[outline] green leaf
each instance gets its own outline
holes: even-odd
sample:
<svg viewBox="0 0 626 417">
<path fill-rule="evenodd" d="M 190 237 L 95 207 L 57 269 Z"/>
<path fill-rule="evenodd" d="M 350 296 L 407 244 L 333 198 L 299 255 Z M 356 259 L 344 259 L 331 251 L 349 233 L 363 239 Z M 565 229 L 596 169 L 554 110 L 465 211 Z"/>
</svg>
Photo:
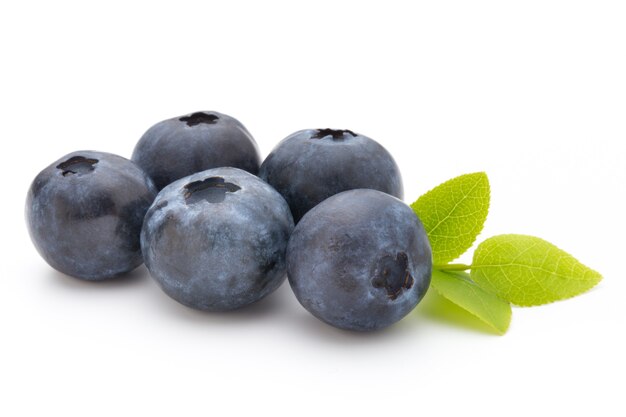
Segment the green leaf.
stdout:
<svg viewBox="0 0 626 417">
<path fill-rule="evenodd" d="M 543 239 L 525 235 L 508 234 L 495 236 L 484 241 L 476 248 L 471 269 L 471 279 L 486 290 L 493 292 L 503 299 L 520 306 L 540 305 L 575 296 L 584 292 L 595 286 L 603 278 L 599 273 L 585 266 L 572 256 Z"/>
<path fill-rule="evenodd" d="M 481 231 L 488 213 L 490 198 L 490 189 L 487 175 L 483 172 L 463 175 L 447 181 L 431 190 L 414 202 L 411 206 L 422 222 L 429 238 L 435 264 L 445 264 L 457 258 L 470 248 Z"/>
<path fill-rule="evenodd" d="M 504 334 L 507 330 L 510 323 L 512 311 L 509 303 L 499 298 L 495 295 L 484 290 L 471 281 L 469 274 L 462 272 L 445 272 L 437 270 L 433 270 L 431 285 L 442 296 L 466 310 L 488 324 L 500 334 Z"/>
</svg>

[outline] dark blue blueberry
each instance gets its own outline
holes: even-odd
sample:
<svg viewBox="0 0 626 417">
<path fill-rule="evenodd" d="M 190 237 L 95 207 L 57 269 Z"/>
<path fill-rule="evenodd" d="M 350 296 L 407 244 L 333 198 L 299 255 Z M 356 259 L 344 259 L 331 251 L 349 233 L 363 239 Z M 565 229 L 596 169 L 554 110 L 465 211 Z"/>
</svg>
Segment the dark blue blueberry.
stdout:
<svg viewBox="0 0 626 417">
<path fill-rule="evenodd" d="M 142 258 L 139 238 L 144 216 L 156 194 L 156 189 L 147 175 L 131 161 L 113 154 L 91 151 L 79 151 L 67 155 L 52 164 L 38 174 L 28 192 L 26 206 L 27 225 L 33 242 L 41 255 L 52 267 L 71 276 L 88 280 L 99 280 L 109 278 L 129 271 L 142 264 Z"/>
<path fill-rule="evenodd" d="M 223 311 L 235 309 L 257 301 L 273 291 L 284 281 L 286 270 L 285 251 L 294 224 L 288 205 L 278 192 L 257 177 L 242 170 L 234 168 L 216 168 L 195 174 L 172 183 L 162 190 L 147 213 L 141 236 L 141 241 L 146 264 L 152 276 L 167 294 L 184 305 L 202 310 Z"/>
<path fill-rule="evenodd" d="M 162 121 L 153 126 L 144 134 L 135 147 L 132 158 L 152 179 L 159 190 L 174 181 L 189 175 L 212 168 L 227 166 L 240 168 L 256 175 L 260 164 L 260 154 L 256 143 L 252 136 L 239 121 L 227 115 L 212 111 L 202 111 Z"/>
<path fill-rule="evenodd" d="M 316 129 L 297 131 L 279 143 L 268 156 L 260 167 L 259 176 L 280 192 L 287 201 L 296 222 L 309 210 L 327 198 L 342 191 L 361 188 L 375 189 L 399 198 L 403 198 L 403 187 L 399 169 L 391 155 L 378 143 L 367 137 L 348 130 Z"/>
<path fill-rule="evenodd" d="M 422 298 L 429 287 L 432 269 L 432 259 L 430 246 L 422 224 L 411 208 L 398 199 L 387 194 L 373 190 L 358 189 L 340 193 L 325 200 L 306 214 L 295 228 L 288 246 L 287 257 L 289 282 L 297 298 L 306 309 L 322 321 L 339 328 L 362 331 L 381 329 L 395 323 L 409 313 Z"/>
</svg>

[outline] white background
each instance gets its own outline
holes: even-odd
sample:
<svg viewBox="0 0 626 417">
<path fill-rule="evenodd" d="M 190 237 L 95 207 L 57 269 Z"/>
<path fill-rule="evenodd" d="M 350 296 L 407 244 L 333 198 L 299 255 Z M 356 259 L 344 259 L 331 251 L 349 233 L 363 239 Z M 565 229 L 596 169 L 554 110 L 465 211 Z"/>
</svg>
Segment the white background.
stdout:
<svg viewBox="0 0 626 417">
<path fill-rule="evenodd" d="M 136 415 L 395 415 L 625 415 L 625 258 L 626 12 L 623 1 L 553 1 L 313 2 L 225 1 L 90 4 L 86 2 L 3 2 L 0 8 L 0 101 L 3 155 L 0 303 L 0 415 L 38 415 L 89 416 Z M 280 139 L 302 128 L 332 127 L 352 129 L 380 141 L 395 157 L 403 173 L 407 203 L 442 181 L 464 173 L 486 170 L 492 185 L 491 213 L 480 240 L 495 234 L 511 232 L 538 235 L 560 246 L 605 276 L 599 286 L 579 298 L 531 309 L 515 308 L 509 333 L 495 336 L 479 322 L 452 308 L 439 309 L 430 297 L 399 324 L 376 334 L 352 334 L 323 325 L 301 308 L 286 284 L 260 304 L 232 314 L 203 314 L 178 305 L 162 293 L 142 267 L 125 280 L 88 284 L 53 271 L 37 254 L 28 237 L 22 215 L 26 191 L 37 172 L 63 155 L 78 149 L 104 150 L 129 157 L 136 141 L 149 126 L 163 119 L 203 109 L 235 115 L 255 135 L 264 157 Z"/>
</svg>

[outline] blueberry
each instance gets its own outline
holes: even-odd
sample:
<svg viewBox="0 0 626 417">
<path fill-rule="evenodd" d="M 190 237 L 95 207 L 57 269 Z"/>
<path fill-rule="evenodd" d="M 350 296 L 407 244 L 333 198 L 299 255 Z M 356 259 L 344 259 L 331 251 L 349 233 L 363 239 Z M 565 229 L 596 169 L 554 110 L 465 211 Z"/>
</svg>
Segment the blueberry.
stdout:
<svg viewBox="0 0 626 417">
<path fill-rule="evenodd" d="M 162 121 L 151 127 L 137 143 L 131 159 L 147 172 L 159 190 L 174 181 L 189 175 L 212 168 L 227 166 L 240 168 L 256 175 L 260 164 L 260 154 L 256 143 L 251 135 L 239 121 L 227 115 L 212 111 L 202 111 Z"/>
<path fill-rule="evenodd" d="M 234 168 L 214 168 L 179 180 L 167 186 L 160 192 L 147 214 L 142 231 L 141 239 L 146 265 L 154 279 L 169 296 L 183 304 L 193 308 L 212 311 L 223 311 L 235 309 L 257 301 L 273 291 L 285 280 L 286 266 L 285 255 L 287 243 L 293 228 L 293 220 L 287 204 L 278 192 L 257 177 L 242 170 Z"/>
<path fill-rule="evenodd" d="M 139 237 L 144 216 L 156 194 L 156 189 L 147 175 L 131 161 L 113 154 L 91 151 L 79 151 L 67 155 L 52 164 L 39 173 L 31 184 L 27 197 L 26 208 L 27 225 L 33 242 L 41 256 L 54 268 L 66 274 L 87 280 L 102 280 L 130 271 L 142 263 Z"/>
<path fill-rule="evenodd" d="M 280 192 L 289 204 L 295 221 L 298 222 L 306 212 L 325 199 L 342 191 L 361 188 L 375 189 L 399 198 L 403 198 L 403 187 L 399 169 L 391 155 L 378 143 L 367 137 L 348 130 L 312 129 L 299 131 L 287 137 L 276 146 L 261 165 L 259 176 Z"/>
<path fill-rule="evenodd" d="M 295 228 L 288 246 L 287 257 L 289 282 L 299 302 L 316 317 L 333 326 L 344 329 L 363 331 L 381 329 L 394 323 L 409 313 L 423 297 L 429 286 L 432 268 L 432 259 L 430 246 L 422 224 L 411 208 L 398 199 L 376 190 L 357 189 L 340 193 L 325 200 L 306 214 Z"/>
</svg>

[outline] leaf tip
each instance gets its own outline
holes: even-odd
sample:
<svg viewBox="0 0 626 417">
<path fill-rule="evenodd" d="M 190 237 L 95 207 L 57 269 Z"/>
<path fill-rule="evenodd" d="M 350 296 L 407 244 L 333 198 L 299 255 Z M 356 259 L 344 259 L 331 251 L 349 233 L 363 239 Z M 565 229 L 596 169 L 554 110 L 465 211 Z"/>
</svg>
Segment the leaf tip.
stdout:
<svg viewBox="0 0 626 417">
<path fill-rule="evenodd" d="M 484 171 L 479 171 L 477 172 L 466 174 L 465 175 L 466 178 L 474 178 L 480 181 L 484 181 L 488 183 L 489 181 L 487 173 Z"/>
</svg>

